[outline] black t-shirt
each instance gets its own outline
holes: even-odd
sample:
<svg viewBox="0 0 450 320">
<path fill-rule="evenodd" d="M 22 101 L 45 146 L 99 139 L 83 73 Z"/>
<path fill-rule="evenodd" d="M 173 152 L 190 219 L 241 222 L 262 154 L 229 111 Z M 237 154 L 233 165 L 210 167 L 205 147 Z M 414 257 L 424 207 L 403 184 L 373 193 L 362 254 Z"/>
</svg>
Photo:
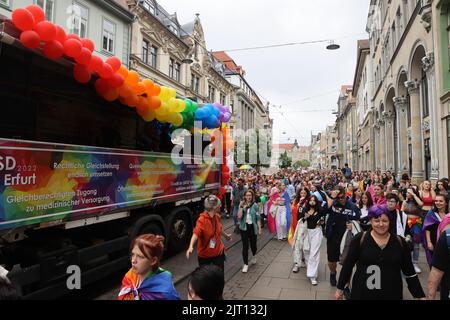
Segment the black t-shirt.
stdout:
<svg viewBox="0 0 450 320">
<path fill-rule="evenodd" d="M 435 248 L 432 262 L 432 266 L 444 272 L 444 275 L 441 282 L 441 300 L 450 300 L 450 254 L 449 249 L 447 243 L 447 234 L 445 231 L 440 238 Z"/>
<path fill-rule="evenodd" d="M 261 204 L 261 198 L 259 196 L 255 196 L 255 203 L 259 204 L 260 202 Z"/>
</svg>

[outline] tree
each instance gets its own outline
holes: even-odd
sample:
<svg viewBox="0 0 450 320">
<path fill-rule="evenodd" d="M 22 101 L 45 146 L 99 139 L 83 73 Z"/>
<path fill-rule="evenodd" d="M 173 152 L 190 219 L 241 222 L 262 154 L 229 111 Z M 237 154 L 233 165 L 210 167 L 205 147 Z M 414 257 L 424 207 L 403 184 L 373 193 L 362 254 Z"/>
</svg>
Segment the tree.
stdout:
<svg viewBox="0 0 450 320">
<path fill-rule="evenodd" d="M 288 157 L 286 150 L 284 153 L 280 155 L 279 162 L 279 164 L 280 168 L 285 169 L 291 167 L 292 163 L 292 159 Z"/>
<path fill-rule="evenodd" d="M 306 168 L 310 167 L 310 162 L 307 160 L 299 160 L 301 161 L 296 161 L 293 165 L 294 169 L 297 170 L 301 168 Z"/>
<path fill-rule="evenodd" d="M 238 159 L 244 159 L 249 162 L 250 162 L 250 147 L 249 140 L 250 140 L 248 136 L 242 136 L 240 137 L 236 137 L 236 141 L 235 145 L 234 152 L 235 163 L 238 163 Z M 252 145 L 252 152 L 256 152 L 257 156 L 257 163 L 250 163 L 249 164 L 256 167 L 257 171 L 261 167 L 266 167 L 266 168 L 270 167 L 270 163 L 262 164 L 260 157 L 260 152 L 263 152 L 263 150 L 260 151 L 260 140 L 259 129 L 255 129 L 256 137 L 256 145 Z M 272 154 L 272 146 L 271 141 L 267 141 L 266 153 L 267 158 L 270 159 Z M 238 149 L 238 139 L 245 139 L 245 150 L 241 149 Z"/>
</svg>

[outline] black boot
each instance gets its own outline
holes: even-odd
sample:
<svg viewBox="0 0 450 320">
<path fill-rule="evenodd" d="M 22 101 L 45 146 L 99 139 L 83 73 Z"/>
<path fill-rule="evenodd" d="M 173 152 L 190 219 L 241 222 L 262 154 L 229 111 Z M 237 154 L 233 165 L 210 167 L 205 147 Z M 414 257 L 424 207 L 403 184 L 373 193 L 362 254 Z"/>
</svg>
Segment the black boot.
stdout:
<svg viewBox="0 0 450 320">
<path fill-rule="evenodd" d="M 330 283 L 332 287 L 336 287 L 337 283 L 336 276 L 336 274 L 330 274 Z"/>
</svg>

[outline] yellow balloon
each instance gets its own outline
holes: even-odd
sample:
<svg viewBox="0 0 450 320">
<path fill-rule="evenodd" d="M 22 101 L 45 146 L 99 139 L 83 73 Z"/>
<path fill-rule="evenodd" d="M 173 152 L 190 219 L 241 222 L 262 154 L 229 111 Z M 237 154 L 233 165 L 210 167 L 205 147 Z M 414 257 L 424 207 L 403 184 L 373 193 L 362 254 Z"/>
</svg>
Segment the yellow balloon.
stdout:
<svg viewBox="0 0 450 320">
<path fill-rule="evenodd" d="M 159 96 L 160 96 L 161 101 L 169 102 L 168 101 L 170 100 L 169 95 L 169 88 L 162 86 L 161 87 L 161 91 Z"/>
<path fill-rule="evenodd" d="M 172 98 L 176 98 L 176 94 L 177 94 L 175 89 L 171 88 L 169 88 L 169 99 Z"/>
<path fill-rule="evenodd" d="M 182 125 L 183 123 L 183 116 L 182 118 L 181 114 L 172 114 L 170 117 L 170 121 L 174 126 L 178 127 Z"/>
<path fill-rule="evenodd" d="M 155 110 L 156 115 L 159 116 L 163 116 L 169 114 L 169 109 L 167 103 L 163 102 L 162 101 L 161 107 Z"/>
<path fill-rule="evenodd" d="M 184 100 L 178 99 L 177 100 L 178 103 L 177 107 L 176 112 L 180 113 L 184 111 L 185 111 L 186 107 L 186 102 Z"/>
</svg>

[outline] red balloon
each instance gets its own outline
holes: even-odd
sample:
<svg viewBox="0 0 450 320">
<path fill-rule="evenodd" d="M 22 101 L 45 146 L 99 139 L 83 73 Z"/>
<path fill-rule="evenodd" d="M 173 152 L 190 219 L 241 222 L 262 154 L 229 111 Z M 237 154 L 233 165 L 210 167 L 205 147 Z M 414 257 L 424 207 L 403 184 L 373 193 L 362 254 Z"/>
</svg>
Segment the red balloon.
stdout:
<svg viewBox="0 0 450 320">
<path fill-rule="evenodd" d="M 19 9 L 15 9 L 12 13 L 12 20 L 15 26 L 19 29 L 23 31 L 28 31 L 33 29 L 35 25 L 35 20 L 31 12 L 27 10 L 22 8 L 17 8 Z"/>
<path fill-rule="evenodd" d="M 100 57 L 93 55 L 92 54 L 91 60 L 88 66 L 88 68 L 92 71 L 96 72 L 98 75 L 100 72 L 103 68 L 103 61 Z"/>
<path fill-rule="evenodd" d="M 78 35 L 74 34 L 68 34 L 66 38 L 69 39 L 73 39 L 77 40 L 81 42 L 81 39 Z"/>
<path fill-rule="evenodd" d="M 112 68 L 109 64 L 105 63 L 104 62 L 102 70 L 100 70 L 99 75 L 103 78 L 108 79 L 112 77 L 114 73 Z"/>
<path fill-rule="evenodd" d="M 114 56 L 107 59 L 106 62 L 108 64 L 112 67 L 113 71 L 113 72 L 117 72 L 119 70 L 121 66 L 121 62 L 118 58 Z"/>
<path fill-rule="evenodd" d="M 82 48 L 81 42 L 75 39 L 69 39 L 65 41 L 64 46 L 64 52 L 66 56 L 74 58 L 78 56 L 81 52 Z"/>
<path fill-rule="evenodd" d="M 120 75 L 116 73 L 112 75 L 112 77 L 108 79 L 108 83 L 111 87 L 116 88 L 118 88 L 122 86 L 124 82 L 124 78 Z"/>
<path fill-rule="evenodd" d="M 229 167 L 226 165 L 224 165 L 222 169 L 224 173 L 229 173 L 230 171 Z"/>
<path fill-rule="evenodd" d="M 91 60 L 92 54 L 90 50 L 86 48 L 82 48 L 81 52 L 75 59 L 77 63 L 87 66 L 90 62 Z"/>
<path fill-rule="evenodd" d="M 109 87 L 107 91 L 103 96 L 103 98 L 108 101 L 111 102 L 115 100 L 119 97 L 119 95 L 116 89 L 110 88 Z"/>
<path fill-rule="evenodd" d="M 94 51 L 95 47 L 94 42 L 90 39 L 82 39 L 81 42 L 84 48 L 89 49 L 91 53 Z"/>
<path fill-rule="evenodd" d="M 108 81 L 107 81 L 104 79 L 97 79 L 99 80 L 95 81 L 95 92 L 96 90 L 98 94 L 102 96 L 109 90 Z"/>
<path fill-rule="evenodd" d="M 95 82 L 95 86 L 97 93 L 101 95 L 102 97 L 109 89 L 108 82 L 106 79 L 102 79 L 100 78 Z"/>
<path fill-rule="evenodd" d="M 59 43 L 64 44 L 66 40 L 66 33 L 63 28 L 57 25 L 56 26 L 56 30 L 57 32 L 56 37 L 56 41 L 61 42 Z"/>
<path fill-rule="evenodd" d="M 33 16 L 36 24 L 46 20 L 45 12 L 44 12 L 42 8 L 37 5 L 33 4 L 26 7 L 26 8 Z"/>
<path fill-rule="evenodd" d="M 55 26 L 55 25 L 50 22 L 46 21 L 43 21 L 35 25 L 35 30 L 40 36 L 43 41 L 51 41 L 56 39 L 57 34 L 57 30 Z"/>
<path fill-rule="evenodd" d="M 57 59 L 62 57 L 64 52 L 64 48 L 62 44 L 60 42 L 53 40 L 54 41 L 47 42 L 44 46 L 43 51 L 45 55 L 49 58 L 53 59 Z"/>
<path fill-rule="evenodd" d="M 40 43 L 40 38 L 37 32 L 29 30 L 30 31 L 25 31 L 21 33 L 20 38 L 20 40 L 25 47 L 31 49 L 35 49 L 39 47 Z"/>
<path fill-rule="evenodd" d="M 75 80 L 79 82 L 84 84 L 89 82 L 91 78 L 91 74 L 87 68 L 86 66 L 81 65 L 77 64 L 74 68 L 74 76 Z"/>
</svg>

